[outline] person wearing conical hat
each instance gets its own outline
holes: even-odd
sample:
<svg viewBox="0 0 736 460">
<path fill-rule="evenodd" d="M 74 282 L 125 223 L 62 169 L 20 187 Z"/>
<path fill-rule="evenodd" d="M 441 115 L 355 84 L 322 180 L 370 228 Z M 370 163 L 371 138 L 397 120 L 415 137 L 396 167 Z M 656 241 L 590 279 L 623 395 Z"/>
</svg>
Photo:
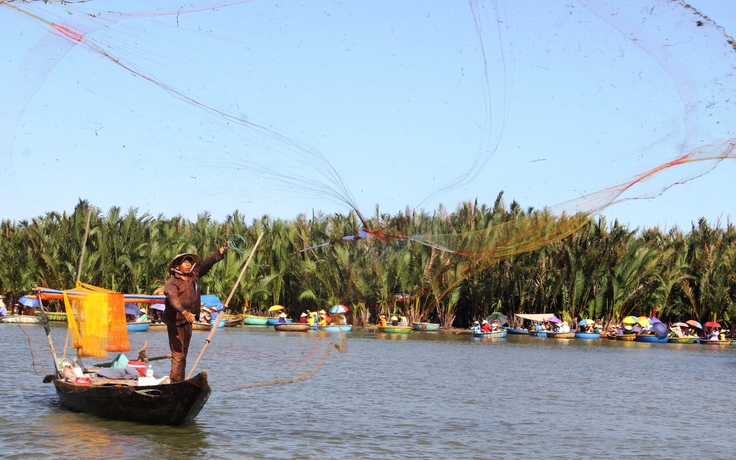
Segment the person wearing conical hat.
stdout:
<svg viewBox="0 0 736 460">
<path fill-rule="evenodd" d="M 215 252 L 202 261 L 198 254 L 186 253 L 177 255 L 168 265 L 169 278 L 164 286 L 165 306 L 163 321 L 167 326 L 168 336 L 172 359 L 171 364 L 170 381 L 175 382 L 185 381 L 186 359 L 192 332 L 192 324 L 199 318 L 201 306 L 200 299 L 201 295 L 199 278 L 207 273 L 213 265 L 224 258 L 224 253 L 229 247 L 227 241 Z"/>
</svg>

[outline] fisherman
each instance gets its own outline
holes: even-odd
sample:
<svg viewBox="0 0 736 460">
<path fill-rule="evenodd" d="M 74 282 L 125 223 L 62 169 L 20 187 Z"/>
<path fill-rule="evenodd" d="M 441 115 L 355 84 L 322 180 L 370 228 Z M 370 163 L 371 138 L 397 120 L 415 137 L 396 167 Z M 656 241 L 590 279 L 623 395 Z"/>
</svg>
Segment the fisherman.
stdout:
<svg viewBox="0 0 736 460">
<path fill-rule="evenodd" d="M 168 265 L 168 272 L 170 276 L 164 287 L 165 305 L 163 320 L 167 327 L 170 348 L 172 356 L 170 378 L 172 382 L 179 382 L 185 380 L 186 360 L 192 333 L 192 324 L 199 317 L 201 305 L 200 300 L 201 293 L 200 289 L 199 278 L 207 273 L 214 264 L 224 258 L 223 254 L 230 247 L 226 241 L 219 249 L 202 261 L 198 254 L 186 253 L 177 255 Z"/>
</svg>

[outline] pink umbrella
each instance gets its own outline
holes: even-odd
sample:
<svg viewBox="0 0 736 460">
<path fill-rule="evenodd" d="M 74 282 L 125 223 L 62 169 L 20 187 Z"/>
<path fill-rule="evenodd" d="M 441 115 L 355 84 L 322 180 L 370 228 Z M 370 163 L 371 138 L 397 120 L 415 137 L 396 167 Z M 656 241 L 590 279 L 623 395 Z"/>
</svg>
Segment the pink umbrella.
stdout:
<svg viewBox="0 0 736 460">
<path fill-rule="evenodd" d="M 553 316 L 553 317 L 548 318 L 547 321 L 553 323 L 559 323 L 563 322 L 559 319 Z"/>
</svg>

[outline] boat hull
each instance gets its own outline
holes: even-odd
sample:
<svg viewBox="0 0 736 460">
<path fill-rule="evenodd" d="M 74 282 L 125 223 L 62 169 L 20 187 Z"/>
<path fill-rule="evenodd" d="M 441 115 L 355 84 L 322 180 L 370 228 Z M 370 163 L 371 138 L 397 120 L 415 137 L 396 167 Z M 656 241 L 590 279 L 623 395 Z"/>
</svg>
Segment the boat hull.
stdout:
<svg viewBox="0 0 736 460">
<path fill-rule="evenodd" d="M 734 343 L 730 340 L 700 340 L 700 343 L 704 345 L 724 346 L 728 346 Z"/>
<path fill-rule="evenodd" d="M 273 326 L 277 324 L 279 324 L 279 318 L 267 318 L 266 325 Z M 292 322 L 292 320 L 286 320 L 286 324 L 291 324 Z"/>
<path fill-rule="evenodd" d="M 500 330 L 502 331 L 498 331 L 474 333 L 474 337 L 477 338 L 502 338 L 506 337 L 508 331 L 504 330 Z"/>
<path fill-rule="evenodd" d="M 637 337 L 637 334 L 617 334 L 615 337 L 616 340 L 623 341 L 635 341 Z"/>
<path fill-rule="evenodd" d="M 234 317 L 230 318 L 226 318 L 225 320 L 224 327 L 235 327 L 239 326 L 243 324 L 243 317 Z"/>
<path fill-rule="evenodd" d="M 317 330 L 321 331 L 332 332 L 350 332 L 352 329 L 352 325 L 332 325 L 328 326 L 317 326 Z"/>
<path fill-rule="evenodd" d="M 45 312 L 46 315 L 51 322 L 66 322 L 68 321 L 67 314 L 64 312 Z M 36 316 L 41 316 L 44 314 L 41 312 L 36 312 Z"/>
<path fill-rule="evenodd" d="M 244 315 L 243 320 L 243 325 L 254 326 L 267 326 L 268 317 L 251 315 Z"/>
<path fill-rule="evenodd" d="M 575 339 L 593 340 L 600 339 L 600 333 L 586 332 L 575 332 Z"/>
<path fill-rule="evenodd" d="M 376 332 L 380 333 L 401 334 L 409 334 L 412 328 L 409 326 L 385 326 L 376 326 Z"/>
<path fill-rule="evenodd" d="M 436 323 L 418 322 L 420 323 L 412 323 L 412 329 L 416 331 L 429 332 L 435 332 L 439 330 L 440 324 Z"/>
<path fill-rule="evenodd" d="M 525 329 L 518 329 L 509 327 L 505 327 L 506 331 L 510 334 L 528 335 L 529 333 L 529 331 Z"/>
<path fill-rule="evenodd" d="M 14 324 L 41 324 L 41 320 L 38 316 L 20 315 L 13 315 L 11 316 L 7 316 L 1 319 L 3 323 Z"/>
<path fill-rule="evenodd" d="M 149 331 L 165 331 L 168 329 L 167 328 L 166 324 L 162 323 L 154 323 L 156 324 L 151 324 L 149 328 Z"/>
<path fill-rule="evenodd" d="M 695 343 L 700 340 L 697 339 L 699 338 L 693 337 L 670 337 L 668 343 Z"/>
<path fill-rule="evenodd" d="M 640 334 L 636 336 L 635 341 L 639 342 L 652 343 L 665 343 L 669 340 L 669 336 L 662 337 L 658 337 L 652 334 Z"/>
<path fill-rule="evenodd" d="M 300 332 L 305 332 L 309 330 L 310 326 L 305 323 L 295 323 L 291 324 L 278 324 L 274 325 L 274 329 L 277 331 Z"/>
<path fill-rule="evenodd" d="M 535 337 L 547 337 L 547 331 L 529 331 L 529 335 Z"/>
<path fill-rule="evenodd" d="M 564 339 L 574 339 L 576 334 L 577 333 L 573 331 L 567 332 L 552 332 L 548 331 L 547 334 L 547 338 Z"/>
<path fill-rule="evenodd" d="M 182 426 L 194 420 L 206 403 L 211 392 L 207 379 L 207 374 L 203 371 L 192 378 L 178 383 L 147 386 L 134 386 L 123 384 L 91 385 L 77 385 L 57 379 L 53 380 L 61 406 L 75 411 L 95 415 L 106 419 L 126 421 L 154 425 Z"/>
<path fill-rule="evenodd" d="M 150 321 L 140 321 L 142 322 L 137 322 L 127 323 L 127 328 L 128 332 L 144 332 L 150 329 L 151 323 Z"/>
</svg>

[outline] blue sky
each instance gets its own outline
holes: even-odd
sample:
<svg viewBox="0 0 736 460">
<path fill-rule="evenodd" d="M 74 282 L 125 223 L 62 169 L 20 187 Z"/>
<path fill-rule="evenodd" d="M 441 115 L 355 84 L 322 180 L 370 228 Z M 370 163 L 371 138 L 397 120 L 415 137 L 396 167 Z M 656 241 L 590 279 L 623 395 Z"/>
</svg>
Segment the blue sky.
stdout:
<svg viewBox="0 0 736 460">
<path fill-rule="evenodd" d="M 347 213 L 351 208 L 333 197 L 351 194 L 362 213 L 396 212 L 409 207 L 434 211 L 441 203 L 452 211 L 459 202 L 473 200 L 492 205 L 499 191 L 526 208 L 576 209 L 570 202 L 615 185 L 699 147 L 735 138 L 736 53 L 725 41 L 736 32 L 736 4 L 714 0 L 692 1 L 692 6 L 724 28 L 726 34 L 706 21 L 700 28 L 692 11 L 671 2 L 617 2 L 615 11 L 602 1 L 480 2 L 474 10 L 464 1 L 335 3 L 318 0 L 305 5 L 254 1 L 213 8 L 218 2 L 199 2 L 205 11 L 186 11 L 191 7 L 164 1 L 154 11 L 146 1 L 13 4 L 37 16 L 32 18 L 6 7 L 0 9 L 3 19 L 0 75 L 3 125 L 0 129 L 3 160 L 0 218 L 24 220 L 52 211 L 70 211 L 81 197 L 106 211 L 112 206 L 192 219 L 206 210 L 218 221 L 238 210 L 249 219 L 266 215 L 290 220 L 300 213 Z M 632 227 L 687 227 L 702 216 L 713 222 L 729 218 L 736 193 L 734 162 L 725 160 L 706 175 L 673 187 L 657 197 L 659 190 L 705 172 L 715 164 L 700 162 L 669 169 L 628 191 L 624 197 L 641 199 L 610 205 L 602 214 Z M 68 40 L 38 18 L 67 27 L 85 36 L 81 43 Z M 324 176 L 327 160 L 337 175 Z"/>
</svg>

